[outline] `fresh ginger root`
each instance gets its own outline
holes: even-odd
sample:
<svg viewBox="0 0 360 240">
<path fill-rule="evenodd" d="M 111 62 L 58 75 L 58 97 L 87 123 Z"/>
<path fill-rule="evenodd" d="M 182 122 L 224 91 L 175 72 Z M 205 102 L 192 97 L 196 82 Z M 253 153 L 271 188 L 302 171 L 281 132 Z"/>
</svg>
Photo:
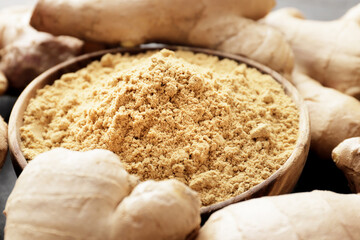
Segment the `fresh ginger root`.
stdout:
<svg viewBox="0 0 360 240">
<path fill-rule="evenodd" d="M 235 239 L 240 240 L 244 239 L 249 240 L 269 239 L 286 240 L 298 239 L 317 240 L 321 239 L 334 240 L 360 239 L 360 230 L 359 226 L 360 218 L 360 195 L 356 194 L 341 194 L 325 191 L 312 191 L 314 192 L 299 193 L 260 198 L 234 204 L 224 208 L 214 213 L 200 230 L 197 240 L 220 240 Z"/>
<path fill-rule="evenodd" d="M 275 5 L 275 0 L 226 0 L 222 1 L 214 0 L 193 1 L 187 0 L 175 0 L 171 1 L 165 0 L 154 1 L 150 0 L 133 1 L 105 1 L 100 3 L 95 0 L 76 2 L 69 0 L 54 1 L 50 0 L 39 0 L 36 6 L 31 19 L 31 25 L 41 31 L 45 31 L 57 35 L 63 34 L 80 38 L 80 39 L 108 43 L 120 43 L 124 46 L 132 46 L 149 42 L 156 42 L 198 46 L 221 50 L 227 52 L 243 55 L 258 61 L 281 73 L 290 75 L 293 65 L 293 53 L 280 32 L 268 26 L 253 21 L 265 16 Z"/>
<path fill-rule="evenodd" d="M 319 157 L 326 159 L 330 159 L 332 150 L 341 142 L 346 139 L 351 137 L 360 136 L 360 103 L 357 99 L 330 88 L 325 87 L 309 77 L 299 72 L 295 69 L 292 76 L 293 82 L 304 99 L 309 111 L 311 131 L 311 148 Z"/>
<path fill-rule="evenodd" d="M 348 181 L 350 189 L 354 192 L 360 192 L 360 137 L 350 138 L 345 140 L 338 145 L 332 152 L 332 157 L 338 168 L 342 170 Z"/>
<path fill-rule="evenodd" d="M 18 179 L 15 186 L 6 203 L 5 212 L 7 219 L 5 229 L 5 240 L 30 239 L 40 240 L 75 239 L 127 240 L 148 239 L 184 239 L 198 229 L 200 225 L 200 201 L 195 192 L 176 180 L 169 180 L 160 182 L 150 181 L 139 183 L 136 177 L 129 174 L 123 169 L 118 156 L 107 150 L 95 150 L 84 152 L 76 152 L 60 148 L 58 148 L 39 155 L 27 165 Z"/>
<path fill-rule="evenodd" d="M 2 9 L 0 12 L 0 70 L 6 77 L 9 82 L 9 86 L 13 88 L 20 89 L 24 88 L 28 83 L 41 73 L 51 67 L 61 62 L 80 54 L 84 43 L 82 41 L 72 37 L 64 36 L 55 37 L 47 33 L 38 32 L 29 25 L 32 8 L 24 6 L 20 6 Z M 0 75 L 0 93 L 3 88 L 3 81 Z"/>
<path fill-rule="evenodd" d="M 2 117 L 0 115 L 0 170 L 3 165 L 5 161 L 7 152 L 8 150 L 8 128 L 6 123 Z"/>
<path fill-rule="evenodd" d="M 320 82 L 323 86 L 334 88 L 346 94 L 353 96 L 358 99 L 360 98 L 360 44 L 360 4 L 351 9 L 341 18 L 335 21 L 323 22 L 319 21 L 305 20 L 302 15 L 297 9 L 289 8 L 281 9 L 273 12 L 266 16 L 264 20 L 266 24 L 273 26 L 282 31 L 292 47 L 295 57 L 295 63 L 301 72 Z"/>
</svg>

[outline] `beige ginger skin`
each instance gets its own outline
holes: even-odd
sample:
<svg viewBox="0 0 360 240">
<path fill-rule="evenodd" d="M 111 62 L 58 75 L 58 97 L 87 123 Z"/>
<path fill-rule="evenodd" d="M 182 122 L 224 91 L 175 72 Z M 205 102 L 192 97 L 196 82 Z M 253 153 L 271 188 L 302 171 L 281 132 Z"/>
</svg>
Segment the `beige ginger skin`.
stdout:
<svg viewBox="0 0 360 240">
<path fill-rule="evenodd" d="M 136 177 L 129 174 L 123 169 L 118 157 L 110 151 L 104 150 L 93 150 L 85 152 L 77 152 L 58 148 L 42 154 L 28 164 L 18 179 L 14 188 L 6 204 L 5 211 L 7 218 L 5 229 L 5 239 L 11 240 L 24 239 L 49 240 L 68 239 L 99 239 L 104 240 L 127 239 L 131 240 L 144 239 L 184 239 L 198 229 L 200 224 L 200 201 L 195 192 L 176 180 L 168 180 L 160 182 L 150 181 L 139 183 Z"/>
<path fill-rule="evenodd" d="M 338 168 L 343 171 L 353 192 L 360 192 L 360 166 L 359 161 L 360 111 L 360 69 L 360 3 L 347 12 L 344 16 L 337 20 L 326 22 L 305 20 L 300 11 L 291 8 L 281 9 L 271 13 L 265 18 L 264 22 L 282 31 L 289 42 L 294 52 L 296 69 L 293 73 L 293 81 L 308 106 L 311 123 L 311 148 L 322 158 L 328 159 L 332 157 Z"/>
<path fill-rule="evenodd" d="M 330 159 L 332 150 L 341 142 L 346 139 L 351 137 L 360 136 L 360 102 L 355 98 L 340 92 L 334 89 L 325 87 L 308 76 L 294 70 L 292 77 L 294 83 L 299 92 L 303 97 L 308 108 L 311 124 L 311 149 L 316 152 L 317 155 L 324 159 Z"/>
<path fill-rule="evenodd" d="M 147 0 L 132 2 L 123 0 L 119 1 L 107 1 L 100 4 L 95 0 L 76 2 L 69 0 L 54 1 L 50 0 L 39 0 L 36 6 L 31 19 L 31 25 L 41 31 L 45 31 L 57 35 L 63 34 L 86 40 L 108 43 L 120 43 L 124 46 L 132 46 L 148 42 L 156 42 L 198 46 L 220 50 L 231 53 L 243 55 L 258 61 L 285 75 L 289 76 L 293 66 L 293 53 L 280 32 L 275 29 L 255 21 L 265 16 L 275 5 L 275 0 L 227 0 L 223 1 L 211 0 L 196 1 L 186 0 L 169 1 L 165 0 Z"/>
<path fill-rule="evenodd" d="M 314 191 L 312 192 L 297 193 L 277 196 L 258 198 L 230 205 L 214 213 L 200 230 L 197 240 L 228 240 L 232 239 L 243 240 L 273 239 L 282 240 L 296 240 L 300 239 L 315 240 L 324 239 L 328 240 L 349 239 L 360 239 L 360 229 L 358 225 L 360 220 L 360 195 L 356 194 L 338 194 L 333 192 L 323 191 Z"/>
<path fill-rule="evenodd" d="M 350 138 L 345 140 L 338 145 L 332 152 L 332 157 L 338 168 L 343 171 L 348 181 L 350 189 L 354 192 L 360 193 L 360 137 Z"/>
<path fill-rule="evenodd" d="M 286 8 L 275 11 L 266 16 L 265 23 L 276 28 L 281 31 L 289 42 L 294 52 L 295 58 L 295 62 L 300 71 L 327 87 L 334 88 L 344 93 L 360 99 L 360 44 L 360 3 L 347 12 L 344 16 L 337 20 L 325 22 L 309 20 L 305 20 L 301 12 L 296 9 L 290 8 Z"/>
</svg>

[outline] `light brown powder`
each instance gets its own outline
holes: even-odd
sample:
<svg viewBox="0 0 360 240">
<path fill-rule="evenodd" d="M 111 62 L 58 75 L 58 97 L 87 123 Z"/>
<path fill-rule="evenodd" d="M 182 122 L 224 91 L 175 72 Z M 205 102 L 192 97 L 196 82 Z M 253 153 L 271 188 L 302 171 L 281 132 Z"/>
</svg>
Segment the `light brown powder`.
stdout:
<svg viewBox="0 0 360 240">
<path fill-rule="evenodd" d="M 193 189 L 199 192 L 203 205 L 208 205 L 228 199 L 241 193 L 258 184 L 275 172 L 287 159 L 293 151 L 298 133 L 298 114 L 295 106 L 279 84 L 269 76 L 228 59 L 220 60 L 216 57 L 183 51 L 162 50 L 133 56 L 125 55 L 106 55 L 99 61 L 94 62 L 75 73 L 66 74 L 52 85 L 39 90 L 35 98 L 31 100 L 24 114 L 24 125 L 21 129 L 22 149 L 27 159 L 31 160 L 38 154 L 56 147 L 64 147 L 69 149 L 83 151 L 97 148 L 108 149 L 118 154 L 128 171 L 139 176 L 142 180 L 175 178 L 187 184 Z"/>
</svg>

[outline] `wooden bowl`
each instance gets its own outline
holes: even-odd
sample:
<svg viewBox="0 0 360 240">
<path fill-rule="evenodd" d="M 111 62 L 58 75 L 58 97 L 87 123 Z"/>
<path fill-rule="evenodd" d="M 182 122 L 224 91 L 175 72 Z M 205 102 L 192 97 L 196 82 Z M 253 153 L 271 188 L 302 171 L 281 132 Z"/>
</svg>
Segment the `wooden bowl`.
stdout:
<svg viewBox="0 0 360 240">
<path fill-rule="evenodd" d="M 105 53 L 122 53 L 127 52 L 131 54 L 135 54 L 149 50 L 156 50 L 165 47 L 172 50 L 177 50 L 179 49 L 191 51 L 197 53 L 203 53 L 217 56 L 220 58 L 228 58 L 255 68 L 261 72 L 270 75 L 283 86 L 286 94 L 291 97 L 298 109 L 300 118 L 299 125 L 299 134 L 294 151 L 286 162 L 273 174 L 261 183 L 241 194 L 228 200 L 205 207 L 202 207 L 201 212 L 204 220 L 213 212 L 230 204 L 257 197 L 269 195 L 275 195 L 287 193 L 292 191 L 299 178 L 305 163 L 309 149 L 310 142 L 309 119 L 307 109 L 302 99 L 295 88 L 289 82 L 276 72 L 254 61 L 241 56 L 221 52 L 207 49 L 196 48 L 175 46 L 147 47 L 126 49 L 122 48 L 101 51 L 81 56 L 60 64 L 46 71 L 31 82 L 21 94 L 15 104 L 11 113 L 9 124 L 9 145 L 13 166 L 18 176 L 27 164 L 20 147 L 20 134 L 19 130 L 23 123 L 23 114 L 28 104 L 29 100 L 35 96 L 37 89 L 43 88 L 46 84 L 51 84 L 65 73 L 72 72 L 84 67 L 91 62 L 100 59 Z"/>
</svg>

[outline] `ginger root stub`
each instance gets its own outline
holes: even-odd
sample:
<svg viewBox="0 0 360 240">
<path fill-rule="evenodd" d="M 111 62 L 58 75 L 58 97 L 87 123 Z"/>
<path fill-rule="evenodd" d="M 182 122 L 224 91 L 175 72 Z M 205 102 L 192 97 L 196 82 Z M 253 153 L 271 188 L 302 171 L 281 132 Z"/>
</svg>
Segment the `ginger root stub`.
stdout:
<svg viewBox="0 0 360 240">
<path fill-rule="evenodd" d="M 228 199 L 245 191 L 261 182 L 277 170 L 288 158 L 294 149 L 298 133 L 299 116 L 295 105 L 273 78 L 229 59 L 220 60 L 216 57 L 184 51 L 170 51 L 165 49 L 136 55 L 106 55 L 77 72 L 65 74 L 52 85 L 39 90 L 35 98 L 31 100 L 24 114 L 24 125 L 21 129 L 22 149 L 26 158 L 30 160 L 40 153 L 58 147 L 82 151 L 98 148 L 107 149 L 119 155 L 127 171 L 138 176 L 143 180 L 151 179 L 158 180 L 174 178 L 185 183 L 200 194 L 203 205 L 208 205 Z"/>
<path fill-rule="evenodd" d="M 4 212 L 7 218 L 5 229 L 5 240 L 62 240 L 66 239 L 119 240 L 141 240 L 145 239 L 168 240 L 184 240 L 188 236 L 196 233 L 200 226 L 200 200 L 196 193 L 183 184 L 173 179 L 156 182 L 150 181 L 138 183 L 138 179 L 125 171 L 118 156 L 106 150 L 97 149 L 84 152 L 77 152 L 61 148 L 57 148 L 39 155 L 27 166 L 19 177 L 12 192 L 7 201 Z"/>
</svg>

